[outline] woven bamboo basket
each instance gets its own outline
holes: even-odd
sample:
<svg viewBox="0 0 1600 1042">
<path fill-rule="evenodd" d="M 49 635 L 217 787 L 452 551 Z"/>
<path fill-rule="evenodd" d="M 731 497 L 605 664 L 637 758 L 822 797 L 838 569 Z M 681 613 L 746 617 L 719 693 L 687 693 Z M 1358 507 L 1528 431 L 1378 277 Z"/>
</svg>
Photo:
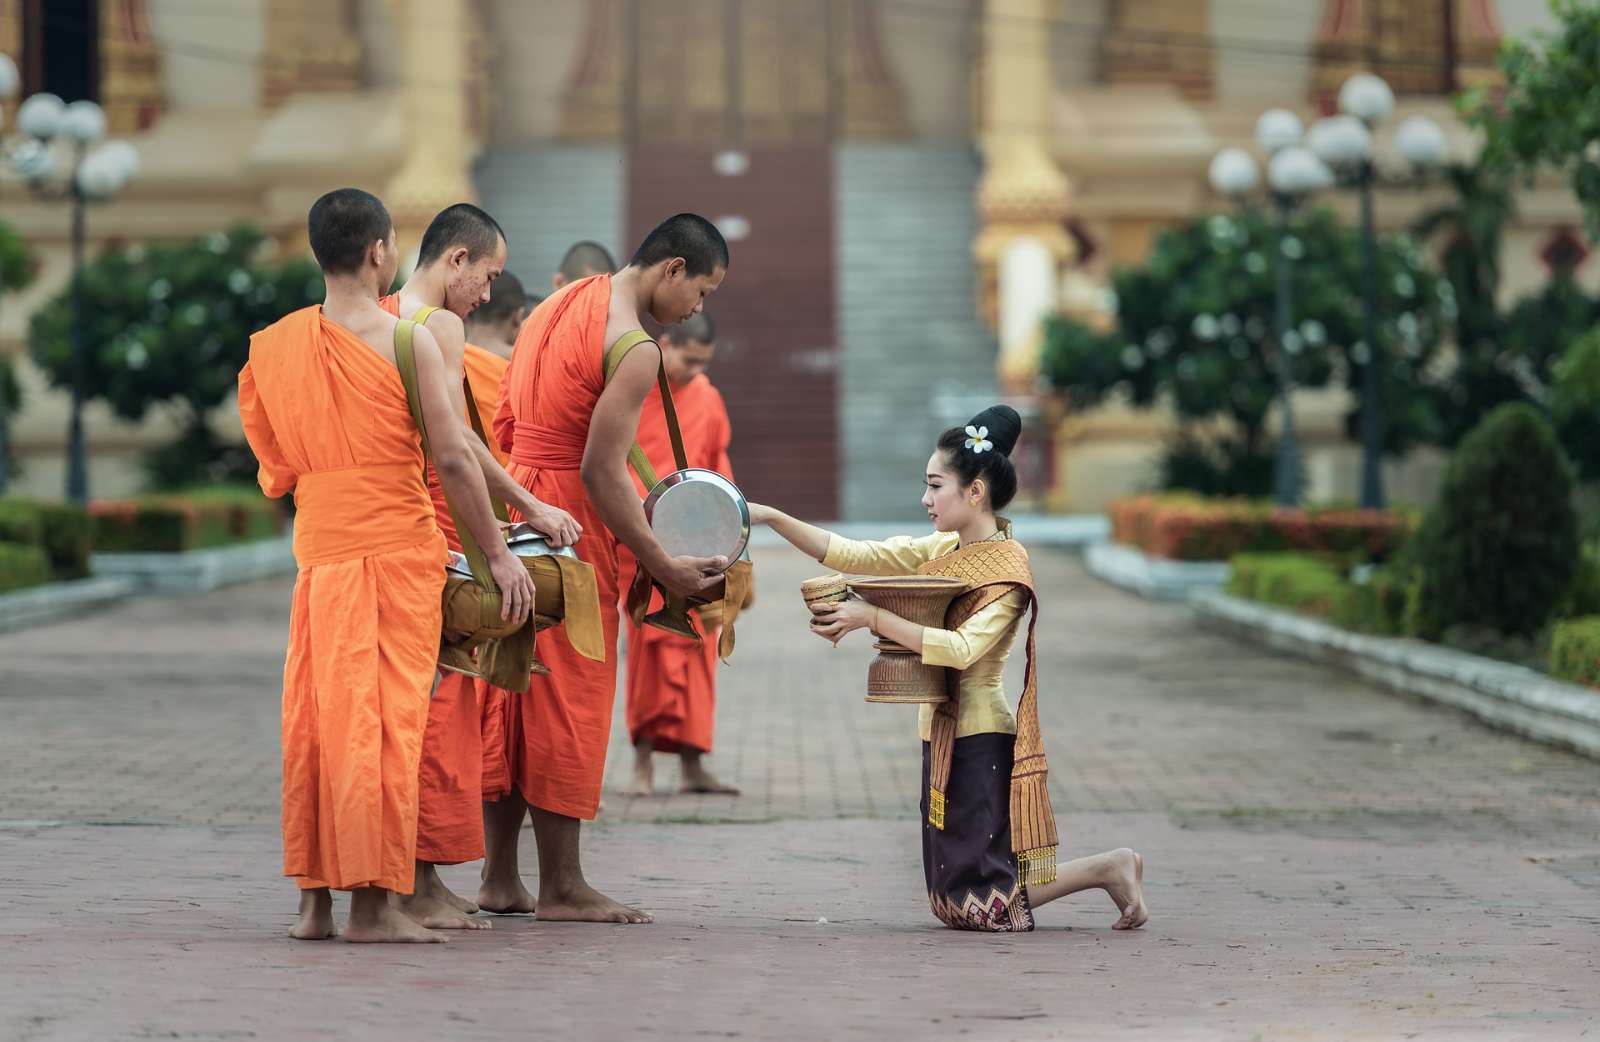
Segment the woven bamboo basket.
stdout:
<svg viewBox="0 0 1600 1042">
<path fill-rule="evenodd" d="M 949 604 L 969 587 L 963 579 L 940 576 L 898 576 L 881 578 L 850 579 L 847 584 L 849 591 L 876 607 L 924 627 L 943 628 Z M 920 649 L 908 649 L 886 638 L 880 638 L 874 645 L 879 653 L 868 669 L 867 701 L 906 704 L 935 704 L 947 701 L 947 668 L 922 664 Z"/>
</svg>

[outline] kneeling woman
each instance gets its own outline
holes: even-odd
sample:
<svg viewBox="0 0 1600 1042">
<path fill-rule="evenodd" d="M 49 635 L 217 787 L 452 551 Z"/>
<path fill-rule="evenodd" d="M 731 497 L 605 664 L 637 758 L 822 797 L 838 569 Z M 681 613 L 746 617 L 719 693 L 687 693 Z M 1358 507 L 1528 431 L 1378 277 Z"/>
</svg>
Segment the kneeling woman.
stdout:
<svg viewBox="0 0 1600 1042">
<path fill-rule="evenodd" d="M 1140 856 L 1125 848 L 1056 864 L 1056 825 L 1046 789 L 1046 768 L 1038 722 L 1034 645 L 1037 604 L 1026 552 L 997 513 L 1015 496 L 1017 482 L 1010 456 L 1022 429 L 1018 413 L 996 405 L 975 416 L 969 426 L 945 431 L 928 463 L 923 503 L 937 531 L 927 536 L 875 542 L 848 540 L 766 506 L 751 505 L 752 521 L 772 528 L 797 548 L 838 572 L 876 575 L 928 574 L 960 577 L 971 585 L 951 606 L 946 629 L 925 628 L 856 599 L 813 607 L 813 631 L 832 641 L 863 627 L 906 648 L 921 649 L 923 663 L 959 671 L 948 702 L 921 706 L 919 726 L 923 743 L 923 858 L 933 915 L 952 928 L 997 931 L 1032 930 L 1034 908 L 1068 894 L 1095 888 L 1106 890 L 1121 912 L 1114 929 L 1134 929 L 1146 923 Z M 1025 688 L 1014 715 L 1002 689 L 1004 665 L 1030 607 Z"/>
</svg>

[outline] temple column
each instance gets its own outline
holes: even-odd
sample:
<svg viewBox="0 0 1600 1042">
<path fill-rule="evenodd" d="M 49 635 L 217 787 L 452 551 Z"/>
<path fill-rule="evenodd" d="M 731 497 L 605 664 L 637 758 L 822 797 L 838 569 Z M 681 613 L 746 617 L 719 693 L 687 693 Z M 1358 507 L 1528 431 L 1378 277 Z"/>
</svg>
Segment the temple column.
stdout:
<svg viewBox="0 0 1600 1042">
<path fill-rule="evenodd" d="M 472 165 L 481 147 L 481 140 L 472 130 L 471 94 L 473 78 L 468 75 L 467 60 L 472 44 L 469 33 L 460 33 L 457 47 L 438 49 L 440 26 L 462 26 L 465 0 L 388 0 L 402 55 L 400 94 L 408 144 L 401 167 L 381 194 L 391 212 L 404 256 L 414 256 L 426 226 L 437 212 L 454 203 L 477 199 L 471 176 Z"/>
<path fill-rule="evenodd" d="M 1037 377 L 1042 317 L 1057 309 L 1061 266 L 1071 261 L 1075 247 L 1065 225 L 1071 202 L 1070 183 L 1051 157 L 1053 83 L 1050 50 L 1050 18 L 1053 6 L 1048 0 L 988 0 L 985 6 L 980 112 L 985 167 L 979 188 L 980 231 L 975 244 L 980 312 L 996 327 L 1000 337 L 999 380 L 1009 391 L 1030 392 Z"/>
</svg>

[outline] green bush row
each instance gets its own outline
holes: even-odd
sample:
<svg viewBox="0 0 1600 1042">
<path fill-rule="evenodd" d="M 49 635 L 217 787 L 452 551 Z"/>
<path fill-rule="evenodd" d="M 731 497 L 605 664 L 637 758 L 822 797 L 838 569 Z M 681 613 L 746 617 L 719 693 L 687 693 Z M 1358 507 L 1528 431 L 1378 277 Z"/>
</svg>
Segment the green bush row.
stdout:
<svg viewBox="0 0 1600 1042">
<path fill-rule="evenodd" d="M 65 580 L 83 578 L 89 574 L 90 526 L 88 517 L 83 510 L 70 504 L 7 498 L 0 500 L 0 542 L 38 548 L 44 553 L 47 564 L 46 580 Z"/>
<path fill-rule="evenodd" d="M 262 497 L 259 492 L 249 487 L 218 486 L 170 495 L 154 496 L 131 500 L 98 501 L 89 508 L 93 524 L 93 545 L 97 552 L 172 552 L 203 549 L 270 538 L 282 532 L 286 520 L 281 506 Z"/>
<path fill-rule="evenodd" d="M 1227 591 L 1232 595 L 1319 617 L 1349 630 L 1390 636 L 1404 632 L 1408 604 L 1413 595 L 1401 569 L 1385 567 L 1371 569 L 1358 580 L 1347 575 L 1337 559 L 1294 553 L 1240 554 L 1233 559 Z"/>
<path fill-rule="evenodd" d="M 1559 679 L 1600 689 L 1600 614 L 1566 620 L 1556 625 L 1552 641 L 1550 659 L 1550 673 Z"/>
<path fill-rule="evenodd" d="M 40 546 L 0 541 L 0 593 L 47 583 L 51 578 L 49 557 Z"/>
</svg>

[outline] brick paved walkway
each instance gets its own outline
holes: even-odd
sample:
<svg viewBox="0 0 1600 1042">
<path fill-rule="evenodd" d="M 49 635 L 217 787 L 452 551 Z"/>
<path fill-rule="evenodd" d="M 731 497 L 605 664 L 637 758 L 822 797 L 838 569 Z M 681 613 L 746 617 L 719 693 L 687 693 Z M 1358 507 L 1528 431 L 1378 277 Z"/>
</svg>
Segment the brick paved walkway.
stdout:
<svg viewBox="0 0 1600 1042">
<path fill-rule="evenodd" d="M 277 878 L 277 694 L 289 584 L 269 582 L 197 598 L 139 599 L 97 617 L 93 633 L 57 625 L 0 637 L 0 1039 L 504 1037 L 535 1032 L 760 1038 L 1207 1038 L 1576 1038 L 1600 1028 L 1600 765 L 1488 731 L 1452 712 L 1404 702 L 1321 670 L 1194 630 L 1182 608 L 1147 604 L 1089 580 L 1069 557 L 1041 552 L 1043 717 L 1064 841 L 1071 854 L 1129 842 L 1147 853 L 1153 923 L 1138 935 L 1110 935 L 1110 904 L 1090 894 L 1041 911 L 1042 932 L 1022 938 L 965 937 L 931 927 L 921 895 L 914 815 L 918 761 L 911 710 L 861 702 L 866 644 L 831 649 L 806 635 L 796 584 L 819 568 L 776 550 L 758 556 L 763 601 L 742 627 L 734 666 L 724 672 L 715 767 L 745 795 L 627 800 L 613 793 L 586 843 L 595 882 L 658 912 L 657 926 L 630 930 L 506 921 L 439 951 L 294 944 L 279 938 L 293 911 L 287 884 Z M 613 789 L 628 765 L 619 727 L 611 761 Z M 474 870 L 464 865 L 446 875 L 465 889 Z"/>
</svg>

